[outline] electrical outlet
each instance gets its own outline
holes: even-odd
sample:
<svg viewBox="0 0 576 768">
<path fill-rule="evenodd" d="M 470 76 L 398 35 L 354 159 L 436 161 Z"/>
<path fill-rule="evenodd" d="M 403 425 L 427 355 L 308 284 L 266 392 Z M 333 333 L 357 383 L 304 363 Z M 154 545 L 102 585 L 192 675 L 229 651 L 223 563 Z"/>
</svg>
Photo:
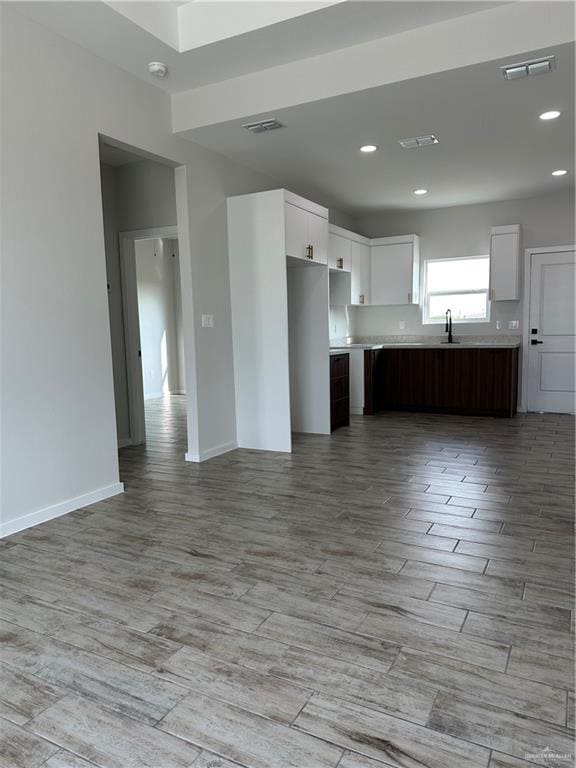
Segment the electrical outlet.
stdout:
<svg viewBox="0 0 576 768">
<path fill-rule="evenodd" d="M 204 328 L 213 328 L 214 326 L 214 316 L 210 314 L 202 314 L 201 319 L 201 326 Z"/>
<path fill-rule="evenodd" d="M 404 330 L 405 328 L 405 322 L 406 321 L 403 320 L 399 321 L 399 328 L 400 330 Z"/>
<path fill-rule="evenodd" d="M 508 329 L 512 330 L 516 330 L 519 329 L 519 321 L 517 320 L 512 320 L 508 322 Z"/>
</svg>

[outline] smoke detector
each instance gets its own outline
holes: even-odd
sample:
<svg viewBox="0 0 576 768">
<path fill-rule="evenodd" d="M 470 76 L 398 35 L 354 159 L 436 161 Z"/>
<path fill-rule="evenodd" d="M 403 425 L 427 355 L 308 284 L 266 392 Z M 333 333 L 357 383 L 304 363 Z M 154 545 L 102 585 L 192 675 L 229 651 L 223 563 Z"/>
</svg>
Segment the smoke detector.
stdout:
<svg viewBox="0 0 576 768">
<path fill-rule="evenodd" d="M 157 61 L 153 61 L 148 63 L 148 70 L 151 75 L 155 77 L 162 78 L 166 77 L 168 73 L 168 69 L 167 65 L 162 62 Z"/>
<path fill-rule="evenodd" d="M 429 146 L 439 143 L 438 138 L 433 134 L 430 134 L 421 136 L 407 139 L 399 140 L 400 145 L 404 148 L 417 148 Z"/>
<path fill-rule="evenodd" d="M 285 126 L 275 118 L 271 118 L 248 124 L 244 124 L 242 127 L 254 134 L 257 134 L 274 130 L 284 127 Z"/>
<path fill-rule="evenodd" d="M 506 80 L 513 80 L 550 72 L 555 69 L 555 55 L 530 61 L 521 62 L 514 64 L 499 67 L 503 75 Z"/>
</svg>

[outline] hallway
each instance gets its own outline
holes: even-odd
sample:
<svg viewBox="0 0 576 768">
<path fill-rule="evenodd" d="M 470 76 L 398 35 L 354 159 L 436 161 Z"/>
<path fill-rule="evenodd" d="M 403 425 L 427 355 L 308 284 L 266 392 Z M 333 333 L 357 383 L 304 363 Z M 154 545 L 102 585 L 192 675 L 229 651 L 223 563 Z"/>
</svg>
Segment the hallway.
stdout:
<svg viewBox="0 0 576 768">
<path fill-rule="evenodd" d="M 570 416 L 521 414 L 512 420 L 395 413 L 357 419 L 330 437 L 296 436 L 293 455 L 239 450 L 200 464 L 186 463 L 185 397 L 147 401 L 147 445 L 120 451 L 125 493 L 1 541 L 0 676 L 0 764 L 5 768 L 209 768 L 409 768 L 528 768 L 532 764 L 566 766 L 573 748 L 574 707 L 572 609 L 574 420 Z"/>
</svg>

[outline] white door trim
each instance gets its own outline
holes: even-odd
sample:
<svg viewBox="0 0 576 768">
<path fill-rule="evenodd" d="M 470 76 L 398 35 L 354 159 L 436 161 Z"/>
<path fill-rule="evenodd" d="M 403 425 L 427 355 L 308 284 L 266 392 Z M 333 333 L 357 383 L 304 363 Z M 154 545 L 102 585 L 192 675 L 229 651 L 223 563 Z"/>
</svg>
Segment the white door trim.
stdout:
<svg viewBox="0 0 576 768">
<path fill-rule="evenodd" d="M 554 253 L 566 251 L 576 250 L 576 245 L 573 244 L 569 245 L 532 248 L 526 248 L 524 252 L 524 259 L 523 263 L 524 275 L 523 295 L 524 299 L 523 304 L 523 324 L 522 367 L 521 396 L 520 398 L 521 411 L 527 411 L 528 403 L 529 352 L 530 336 L 530 311 L 532 260 L 532 255 L 547 253 Z"/>
<path fill-rule="evenodd" d="M 129 441 L 124 444 L 135 445 L 142 444 L 145 440 L 144 397 L 140 351 L 140 340 L 138 306 L 135 254 L 135 242 L 139 240 L 158 238 L 178 238 L 178 230 L 177 225 L 119 232 L 119 242 L 123 320 L 125 342 L 130 433 Z"/>
</svg>

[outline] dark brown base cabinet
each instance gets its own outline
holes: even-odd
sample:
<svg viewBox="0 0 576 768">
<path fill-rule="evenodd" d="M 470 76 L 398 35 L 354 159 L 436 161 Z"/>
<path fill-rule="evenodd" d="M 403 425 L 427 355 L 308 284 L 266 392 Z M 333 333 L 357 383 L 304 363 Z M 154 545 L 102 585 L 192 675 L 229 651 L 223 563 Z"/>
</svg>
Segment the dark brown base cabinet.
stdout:
<svg viewBox="0 0 576 768">
<path fill-rule="evenodd" d="M 350 421 L 349 373 L 349 355 L 347 353 L 339 355 L 330 355 L 330 395 L 331 417 L 331 430 L 333 431 L 340 427 L 349 425 Z"/>
<path fill-rule="evenodd" d="M 383 410 L 407 410 L 461 414 L 501 416 L 511 417 L 516 413 L 517 403 L 518 369 L 519 348 L 405 349 L 387 349 L 365 351 L 365 415 L 371 415 Z"/>
</svg>

